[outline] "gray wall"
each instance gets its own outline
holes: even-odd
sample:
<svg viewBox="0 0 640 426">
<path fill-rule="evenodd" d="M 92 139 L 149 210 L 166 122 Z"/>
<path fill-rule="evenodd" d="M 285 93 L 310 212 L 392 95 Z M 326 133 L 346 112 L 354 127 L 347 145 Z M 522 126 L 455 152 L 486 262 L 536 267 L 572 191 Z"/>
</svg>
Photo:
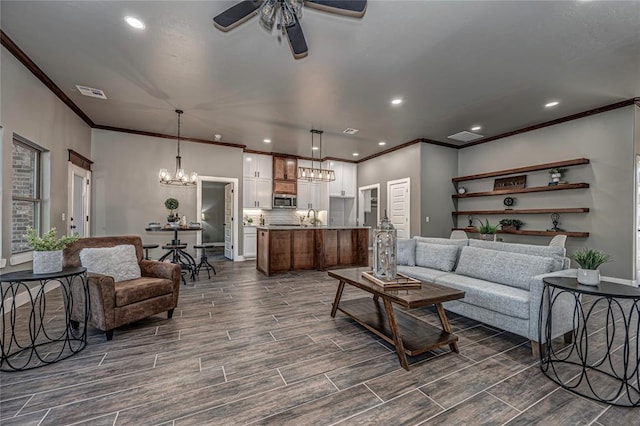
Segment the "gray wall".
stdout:
<svg viewBox="0 0 640 426">
<path fill-rule="evenodd" d="M 202 187 L 202 211 L 205 219 L 199 218 L 196 220 L 201 222 L 203 227 L 203 242 L 207 243 L 212 242 L 224 242 L 224 229 L 225 187 L 226 183 L 222 182 L 216 182 L 204 181 Z"/>
<path fill-rule="evenodd" d="M 416 144 L 358 164 L 357 173 L 357 181 L 358 187 L 380 183 L 379 201 L 381 217 L 387 207 L 387 182 L 393 180 L 409 177 L 411 186 L 410 195 L 411 206 L 410 211 L 410 236 L 420 235 L 421 231 L 421 200 L 421 179 L 420 175 L 421 159 L 421 144 Z"/>
<path fill-rule="evenodd" d="M 3 270 L 3 274 L 12 270 L 31 268 L 30 263 L 9 267 L 9 260 L 11 253 L 11 153 L 13 132 L 20 135 L 50 151 L 50 174 L 43 176 L 51 188 L 49 199 L 44 200 L 50 215 L 50 223 L 45 223 L 45 227 L 57 227 L 59 237 L 66 232 L 66 222 L 62 220 L 62 214 L 67 212 L 68 149 L 72 149 L 87 158 L 91 158 L 91 128 L 73 112 L 36 78 L 4 48 L 0 48 L 0 80 L 1 106 L 0 123 L 3 127 L 2 138 L 2 227 L 2 257 L 7 259 L 7 268 Z"/>
<path fill-rule="evenodd" d="M 454 224 L 451 213 L 454 209 L 454 204 L 451 196 L 453 187 L 451 179 L 457 176 L 458 150 L 450 148 L 424 143 L 421 146 L 421 210 L 422 216 L 420 221 L 421 225 L 421 236 L 449 237 Z M 427 215 L 430 220 L 426 222 Z"/>
<path fill-rule="evenodd" d="M 94 217 L 92 225 L 93 235 L 114 235 L 133 234 L 142 236 L 144 242 L 161 244 L 170 240 L 170 234 L 145 232 L 144 229 L 150 221 L 166 222 L 167 211 L 164 206 L 164 200 L 169 197 L 175 197 L 180 203 L 178 211 L 181 216 L 186 215 L 188 221 L 199 221 L 200 217 L 196 209 L 196 189 L 161 186 L 158 181 L 158 171 L 162 167 L 174 170 L 178 143 L 174 140 L 93 129 L 92 150 L 95 162 L 94 167 L 93 207 Z M 243 149 L 190 142 L 181 142 L 182 165 L 185 171 L 195 171 L 204 176 L 238 178 L 239 204 L 242 198 Z M 196 232 L 185 232 L 180 235 L 180 239 L 192 246 L 196 240 Z M 235 232 L 239 235 L 239 253 L 242 254 L 242 236 L 239 229 L 242 220 L 236 220 Z M 156 249 L 152 257 L 157 258 L 162 252 Z"/>
<path fill-rule="evenodd" d="M 585 189 L 525 194 L 516 194 L 516 208 L 589 207 L 590 213 L 561 215 L 559 227 L 568 231 L 589 231 L 589 238 L 568 238 L 567 247 L 569 254 L 578 248 L 586 246 L 606 251 L 614 257 L 614 262 L 606 264 L 601 268 L 603 274 L 628 279 L 635 278 L 634 241 L 636 234 L 634 215 L 635 194 L 634 121 L 635 105 L 620 109 L 459 150 L 459 175 L 467 175 L 542 163 L 585 157 L 591 159 L 591 164 L 569 168 L 563 178 L 569 182 L 590 182 L 591 188 Z M 459 200 L 459 210 L 503 209 L 503 197 L 482 197 Z M 549 215 L 518 215 L 526 224 L 524 229 L 544 230 L 552 227 Z M 546 171 L 527 173 L 527 186 L 546 185 L 550 179 Z M 493 178 L 466 182 L 464 186 L 471 191 L 492 190 Z M 537 244 L 546 244 L 550 237 L 526 237 L 509 235 L 504 237 L 506 241 Z M 489 220 L 495 224 L 501 217 L 490 215 Z M 460 218 L 460 225 L 466 224 L 466 216 Z"/>
</svg>

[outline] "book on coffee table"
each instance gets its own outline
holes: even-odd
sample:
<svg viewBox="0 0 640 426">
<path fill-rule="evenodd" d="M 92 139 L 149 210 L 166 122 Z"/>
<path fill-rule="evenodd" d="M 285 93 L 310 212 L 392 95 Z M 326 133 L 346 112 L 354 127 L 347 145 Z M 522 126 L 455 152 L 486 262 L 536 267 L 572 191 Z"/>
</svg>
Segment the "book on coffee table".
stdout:
<svg viewBox="0 0 640 426">
<path fill-rule="evenodd" d="M 386 280 L 378 278 L 374 276 L 372 271 L 362 271 L 362 276 L 368 280 L 380 286 L 385 290 L 390 289 L 396 290 L 401 289 L 420 289 L 422 286 L 420 281 L 400 273 L 396 273 L 396 279 L 392 280 Z"/>
</svg>

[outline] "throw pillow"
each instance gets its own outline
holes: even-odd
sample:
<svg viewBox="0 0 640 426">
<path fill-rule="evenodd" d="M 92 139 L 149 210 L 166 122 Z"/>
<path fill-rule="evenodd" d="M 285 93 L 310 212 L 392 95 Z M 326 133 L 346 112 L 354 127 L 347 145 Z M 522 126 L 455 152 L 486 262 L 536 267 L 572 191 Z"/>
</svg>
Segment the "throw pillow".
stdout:
<svg viewBox="0 0 640 426">
<path fill-rule="evenodd" d="M 115 282 L 119 282 L 139 278 L 141 277 L 141 271 L 137 260 L 135 247 L 132 245 L 119 245 L 112 247 L 86 248 L 81 250 L 79 256 L 83 267 L 87 268 L 88 272 L 96 273 L 113 277 Z"/>
<path fill-rule="evenodd" d="M 416 254 L 416 240 L 412 239 L 399 239 L 397 242 L 397 264 L 399 265 L 416 266 L 415 260 Z"/>
<path fill-rule="evenodd" d="M 453 270 L 455 266 L 460 248 L 458 245 L 451 245 L 433 244 L 422 242 L 418 240 L 416 248 L 416 265 L 423 267 L 440 270 L 445 272 L 449 272 Z"/>
</svg>

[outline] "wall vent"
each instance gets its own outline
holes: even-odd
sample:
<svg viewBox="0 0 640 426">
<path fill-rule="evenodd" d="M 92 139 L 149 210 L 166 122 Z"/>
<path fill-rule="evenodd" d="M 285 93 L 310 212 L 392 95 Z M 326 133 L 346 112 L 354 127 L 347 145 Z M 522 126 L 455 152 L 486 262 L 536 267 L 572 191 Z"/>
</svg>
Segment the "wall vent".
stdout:
<svg viewBox="0 0 640 426">
<path fill-rule="evenodd" d="M 344 130 L 343 133 L 351 135 L 355 134 L 359 131 L 357 129 L 349 128 L 348 128 Z"/>
<path fill-rule="evenodd" d="M 107 98 L 105 94 L 102 90 L 94 88 L 84 86 L 76 85 L 77 89 L 79 90 L 82 95 L 101 99 L 107 99 Z"/>
<path fill-rule="evenodd" d="M 467 131 L 464 131 L 454 134 L 448 136 L 449 139 L 457 140 L 458 141 L 467 142 L 483 138 L 485 136 L 475 133 L 474 133 Z"/>
</svg>

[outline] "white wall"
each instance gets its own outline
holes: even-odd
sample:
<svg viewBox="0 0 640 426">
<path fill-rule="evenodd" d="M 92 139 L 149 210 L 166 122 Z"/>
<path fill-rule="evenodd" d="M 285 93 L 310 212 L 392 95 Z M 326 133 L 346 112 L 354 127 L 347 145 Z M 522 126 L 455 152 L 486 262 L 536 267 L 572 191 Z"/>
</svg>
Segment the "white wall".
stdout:
<svg viewBox="0 0 640 426">
<path fill-rule="evenodd" d="M 562 214 L 559 227 L 568 231 L 590 231 L 589 238 L 567 238 L 567 248 L 569 253 L 580 247 L 592 247 L 610 253 L 615 261 L 601 267 L 603 275 L 628 279 L 635 278 L 634 241 L 636 233 L 634 215 L 635 194 L 634 119 L 635 105 L 611 111 L 460 150 L 458 159 L 459 176 L 584 157 L 591 159 L 591 164 L 569 168 L 564 178 L 569 182 L 586 182 L 591 184 L 591 189 L 585 189 L 513 195 L 517 200 L 517 208 L 588 207 L 591 212 L 584 214 Z M 459 210 L 502 209 L 503 197 L 484 197 L 459 200 Z M 549 215 L 518 215 L 526 224 L 524 229 L 544 230 L 552 227 Z M 547 185 L 549 178 L 547 171 L 527 173 L 527 186 Z M 493 178 L 463 183 L 471 191 L 492 190 Z M 546 244 L 550 237 L 536 237 L 504 236 L 507 241 L 537 244 Z M 490 216 L 489 220 L 494 224 L 500 217 Z M 466 216 L 460 218 L 460 225 L 466 224 Z"/>
<path fill-rule="evenodd" d="M 165 167 L 174 173 L 177 148 L 176 140 L 93 129 L 92 152 L 94 157 L 93 190 L 93 203 L 94 219 L 92 223 L 92 235 L 121 235 L 128 234 L 141 235 L 144 242 L 162 244 L 172 239 L 170 234 L 145 232 L 144 228 L 151 221 L 166 223 L 167 211 L 164 206 L 164 199 L 174 197 L 180 202 L 179 215 L 186 215 L 188 221 L 199 221 L 200 217 L 196 209 L 196 189 L 161 186 L 158 181 L 158 170 Z M 181 146 L 182 165 L 185 171 L 194 171 L 205 176 L 236 178 L 242 183 L 243 149 L 182 141 Z M 191 247 L 196 241 L 196 232 L 180 233 L 180 239 Z M 238 252 L 242 254 L 241 216 L 235 220 L 239 244 Z M 238 188 L 238 199 L 242 200 L 242 188 Z M 157 258 L 162 251 L 155 251 L 153 257 Z"/>
<path fill-rule="evenodd" d="M 457 176 L 458 150 L 431 144 L 423 143 L 421 147 L 421 215 L 420 221 L 421 236 L 448 237 L 454 224 L 451 212 L 455 210 L 453 201 L 451 197 L 453 186 L 451 179 Z M 428 215 L 429 223 L 425 222 Z"/>
<path fill-rule="evenodd" d="M 91 158 L 91 128 L 71 110 L 3 47 L 0 50 L 0 88 L 1 108 L 0 123 L 3 127 L 2 138 L 2 219 L 1 223 L 2 235 L 2 258 L 9 258 L 11 251 L 11 185 L 12 179 L 11 154 L 13 133 L 18 134 L 50 151 L 50 176 L 45 176 L 50 187 L 50 198 L 44 202 L 49 206 L 50 221 L 49 225 L 58 229 L 58 237 L 66 233 L 66 222 L 62 220 L 62 212 L 67 213 L 67 198 L 68 149 L 72 149 L 87 158 Z M 30 263 L 4 268 L 3 273 L 13 269 L 30 269 Z"/>
</svg>

